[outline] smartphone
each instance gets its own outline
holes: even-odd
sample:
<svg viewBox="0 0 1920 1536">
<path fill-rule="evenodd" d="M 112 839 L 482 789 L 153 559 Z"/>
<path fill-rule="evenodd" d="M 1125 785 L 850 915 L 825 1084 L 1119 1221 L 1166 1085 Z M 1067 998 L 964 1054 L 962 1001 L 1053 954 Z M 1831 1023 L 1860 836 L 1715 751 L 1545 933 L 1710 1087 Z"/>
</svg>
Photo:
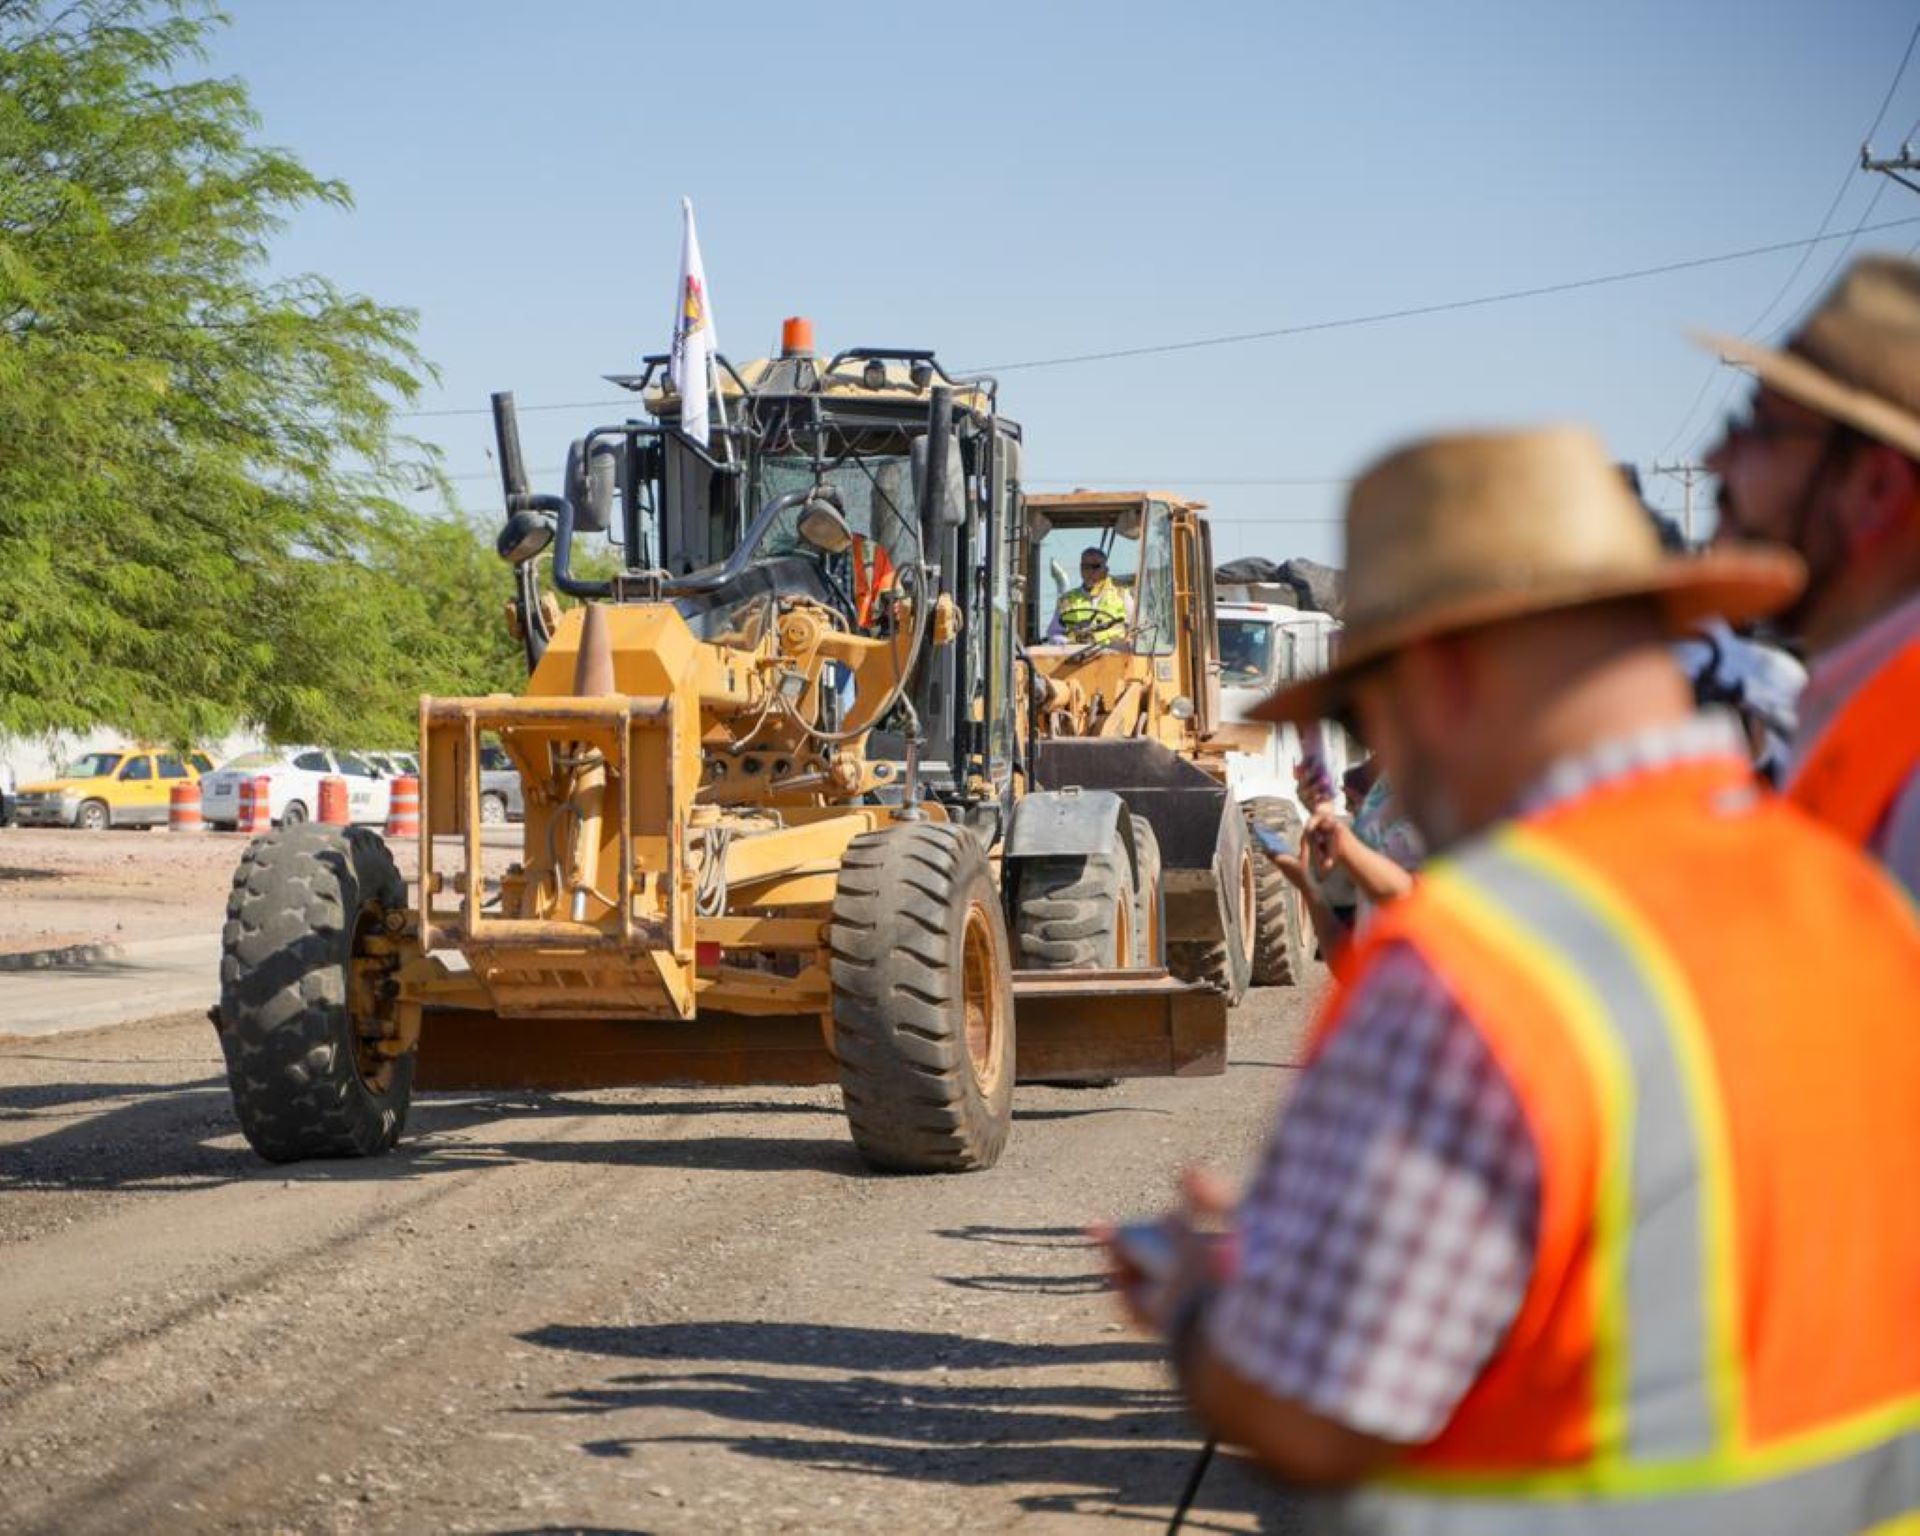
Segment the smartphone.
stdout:
<svg viewBox="0 0 1920 1536">
<path fill-rule="evenodd" d="M 1255 823 L 1250 823 L 1250 829 L 1256 841 L 1268 854 L 1278 856 L 1292 855 L 1296 853 L 1294 845 L 1277 830 Z"/>
<path fill-rule="evenodd" d="M 1124 1258 L 1152 1282 L 1159 1283 L 1170 1279 L 1177 1265 L 1178 1254 L 1174 1241 L 1162 1222 L 1156 1220 L 1129 1223 L 1120 1227 L 1115 1234 L 1114 1243 Z"/>
</svg>

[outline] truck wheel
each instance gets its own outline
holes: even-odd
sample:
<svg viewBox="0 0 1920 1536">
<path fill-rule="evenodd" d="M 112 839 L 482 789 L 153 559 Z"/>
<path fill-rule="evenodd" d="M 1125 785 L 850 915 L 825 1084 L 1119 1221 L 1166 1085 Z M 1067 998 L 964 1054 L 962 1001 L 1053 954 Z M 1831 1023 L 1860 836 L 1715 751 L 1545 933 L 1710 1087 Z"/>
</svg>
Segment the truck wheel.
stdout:
<svg viewBox="0 0 1920 1536">
<path fill-rule="evenodd" d="M 1284 986 L 1300 984 L 1305 978 L 1306 952 L 1298 897 L 1290 882 L 1255 843 L 1257 920 L 1252 955 L 1252 983 L 1256 986 Z M 1261 797 L 1247 802 L 1242 809 L 1249 823 L 1276 832 L 1297 847 L 1303 832 L 1303 822 L 1295 805 L 1279 797 Z"/>
<path fill-rule="evenodd" d="M 1250 937 L 1257 919 L 1257 876 L 1252 850 L 1243 848 L 1223 894 L 1225 933 L 1218 941 L 1188 940 L 1168 945 L 1168 969 L 1181 980 L 1209 987 L 1225 996 L 1230 1007 L 1238 1005 L 1245 996 L 1251 973 Z"/>
<path fill-rule="evenodd" d="M 863 1159 L 875 1169 L 904 1172 L 963 1172 L 991 1167 L 999 1158 L 1010 1130 L 1016 1055 L 1008 938 L 997 883 L 980 843 L 962 828 L 942 823 L 898 823 L 856 838 L 844 856 L 835 894 L 829 938 L 834 1046 L 852 1138 Z"/>
<path fill-rule="evenodd" d="M 1164 906 L 1163 863 L 1156 835 L 1146 817 L 1136 815 L 1131 818 L 1135 846 L 1134 931 L 1135 964 L 1146 966 L 1164 966 L 1166 952 Z"/>
<path fill-rule="evenodd" d="M 480 796 L 480 820 L 483 825 L 501 825 L 506 823 L 508 819 L 507 805 L 504 797 L 496 793 L 488 792 Z"/>
<path fill-rule="evenodd" d="M 309 819 L 307 807 L 303 801 L 295 799 L 288 802 L 282 813 L 280 820 L 283 826 L 291 827 L 305 824 Z"/>
<path fill-rule="evenodd" d="M 1015 941 L 1022 969 L 1123 969 L 1136 965 L 1136 899 L 1133 876 L 1125 850 L 1119 846 L 1097 855 L 1036 858 L 1022 863 L 1017 873 L 1014 920 Z"/>
<path fill-rule="evenodd" d="M 107 804 L 97 799 L 91 799 L 86 801 L 79 807 L 75 825 L 83 831 L 103 831 L 111 826 L 111 813 Z"/>
<path fill-rule="evenodd" d="M 375 1047 L 387 1030 L 380 993 L 392 961 L 369 942 L 384 934 L 386 915 L 405 910 L 406 888 L 382 839 L 366 829 L 303 825 L 266 833 L 248 845 L 234 879 L 223 932 L 219 1023 L 235 1110 L 247 1141 L 271 1162 L 378 1154 L 390 1149 L 402 1131 L 410 1099 L 414 1057 L 388 1058 Z"/>
</svg>

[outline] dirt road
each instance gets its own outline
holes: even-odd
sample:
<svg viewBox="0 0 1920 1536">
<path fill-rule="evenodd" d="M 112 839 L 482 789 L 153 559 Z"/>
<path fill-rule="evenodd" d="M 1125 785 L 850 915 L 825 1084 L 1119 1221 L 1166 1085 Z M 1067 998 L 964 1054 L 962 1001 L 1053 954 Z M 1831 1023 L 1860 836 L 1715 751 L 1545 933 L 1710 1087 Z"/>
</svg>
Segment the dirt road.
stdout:
<svg viewBox="0 0 1920 1536">
<path fill-rule="evenodd" d="M 382 1161 L 271 1168 L 256 1160 L 234 1131 L 213 1031 L 200 1016 L 0 1045 L 0 1529 L 30 1531 L 849 1531 L 1151 1529 L 1168 1515 L 1197 1450 L 1152 1349 L 1119 1327 L 1081 1223 L 1155 1207 L 1185 1160 L 1243 1166 L 1291 1075 L 1311 994 L 1275 990 L 1237 1010 L 1226 1078 L 1131 1082 L 1100 1090 L 1021 1089 L 1010 1153 L 992 1173 L 936 1180 L 870 1177 L 849 1150 L 835 1094 L 825 1090 L 644 1091 L 509 1099 L 429 1095 L 417 1104 L 402 1151 Z M 1194 1530 L 1295 1530 L 1283 1500 L 1234 1466 L 1217 1464 L 1202 1487 Z"/>
</svg>

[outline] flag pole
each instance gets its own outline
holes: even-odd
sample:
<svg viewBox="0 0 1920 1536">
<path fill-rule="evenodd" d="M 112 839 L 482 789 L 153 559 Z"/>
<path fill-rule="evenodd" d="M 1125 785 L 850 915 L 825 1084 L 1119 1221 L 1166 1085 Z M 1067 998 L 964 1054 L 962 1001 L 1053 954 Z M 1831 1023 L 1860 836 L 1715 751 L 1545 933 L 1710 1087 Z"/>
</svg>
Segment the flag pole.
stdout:
<svg viewBox="0 0 1920 1536">
<path fill-rule="evenodd" d="M 707 323 L 712 327 L 706 361 L 709 393 L 717 404 L 721 423 L 721 458 L 730 464 L 733 460 L 730 437 L 730 420 L 721 381 L 717 340 L 717 327 L 713 325 L 710 298 Z M 693 218 L 690 198 L 683 196 L 683 205 L 690 224 Z M 702 261 L 703 277 L 704 282 L 704 262 Z"/>
</svg>

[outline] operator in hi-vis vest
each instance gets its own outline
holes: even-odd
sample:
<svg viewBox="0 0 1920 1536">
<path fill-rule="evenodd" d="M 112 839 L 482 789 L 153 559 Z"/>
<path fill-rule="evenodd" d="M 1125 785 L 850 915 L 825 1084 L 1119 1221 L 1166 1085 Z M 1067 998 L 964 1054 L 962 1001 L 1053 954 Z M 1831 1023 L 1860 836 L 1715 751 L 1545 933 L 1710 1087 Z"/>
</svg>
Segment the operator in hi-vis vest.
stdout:
<svg viewBox="0 0 1920 1536">
<path fill-rule="evenodd" d="M 1920 899 L 1920 262 L 1871 256 L 1858 260 L 1782 351 L 1727 337 L 1704 336 L 1705 343 L 1756 373 L 1758 385 L 1746 413 L 1731 420 L 1706 462 L 1720 477 L 1721 532 L 1734 538 L 1772 540 L 1793 547 L 1806 561 L 1810 577 L 1801 599 L 1785 615 L 1784 628 L 1805 644 L 1812 670 L 1802 698 L 1787 795 L 1856 844 L 1869 849 Z"/>
<path fill-rule="evenodd" d="M 1106 642 L 1124 640 L 1130 619 L 1125 595 L 1110 575 L 1106 553 L 1096 546 L 1083 549 L 1080 559 L 1081 585 L 1062 594 L 1046 637 L 1049 641 Z"/>
<path fill-rule="evenodd" d="M 1920 923 L 1884 870 L 1757 780 L 1733 723 L 1699 713 L 1666 642 L 1712 614 L 1739 623 L 1793 600 L 1801 565 L 1789 552 L 1725 546 L 1696 558 L 1667 556 L 1597 440 L 1578 430 L 1433 438 L 1390 455 L 1357 481 L 1347 506 L 1348 592 L 1341 662 L 1262 706 L 1273 721 L 1355 717 L 1433 853 L 1410 890 L 1361 929 L 1258 1170 L 1236 1208 L 1207 1177 L 1189 1175 L 1185 1206 L 1155 1229 L 1108 1232 L 1116 1277 L 1134 1314 L 1167 1336 L 1185 1396 L 1208 1429 L 1323 1501 L 1301 1524 L 1314 1532 L 1815 1536 L 1915 1530 L 1920 1498 Z"/>
</svg>

